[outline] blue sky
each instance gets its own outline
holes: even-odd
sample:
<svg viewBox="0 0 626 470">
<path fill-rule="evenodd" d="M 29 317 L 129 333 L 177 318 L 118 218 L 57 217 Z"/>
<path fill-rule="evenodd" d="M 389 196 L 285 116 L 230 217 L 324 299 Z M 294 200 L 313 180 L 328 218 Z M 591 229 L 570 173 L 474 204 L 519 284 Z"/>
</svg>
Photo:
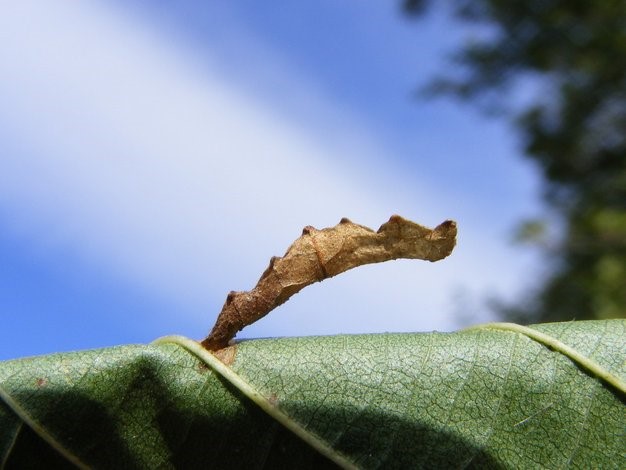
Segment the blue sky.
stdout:
<svg viewBox="0 0 626 470">
<path fill-rule="evenodd" d="M 251 289 L 272 255 L 281 255 L 305 225 L 332 226 L 342 217 L 376 228 L 395 212 L 431 227 L 450 217 L 459 223 L 458 247 L 449 259 L 435 264 L 399 261 L 364 267 L 306 289 L 263 320 L 240 333 L 240 337 L 405 331 L 448 330 L 491 319 L 483 300 L 489 297 L 516 298 L 539 271 L 534 255 L 509 243 L 515 222 L 539 211 L 537 173 L 522 159 L 515 134 L 505 123 L 486 119 L 471 109 L 449 100 L 418 100 L 413 92 L 446 65 L 445 54 L 465 39 L 465 32 L 440 12 L 417 22 L 403 17 L 396 2 L 308 2 L 198 1 L 156 2 L 103 0 L 88 2 L 22 0 L 2 5 L 0 27 L 0 359 L 53 352 L 149 341 L 172 332 L 201 339 L 212 325 L 228 291 Z"/>
</svg>

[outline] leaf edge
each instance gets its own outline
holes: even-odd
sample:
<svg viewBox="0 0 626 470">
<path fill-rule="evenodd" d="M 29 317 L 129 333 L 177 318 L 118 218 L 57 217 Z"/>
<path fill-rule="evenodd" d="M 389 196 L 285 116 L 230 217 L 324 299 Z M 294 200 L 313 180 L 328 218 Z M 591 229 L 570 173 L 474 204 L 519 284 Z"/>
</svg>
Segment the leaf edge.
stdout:
<svg viewBox="0 0 626 470">
<path fill-rule="evenodd" d="M 598 378 L 626 397 L 626 382 L 608 370 L 597 362 L 582 354 L 553 336 L 547 334 L 532 328 L 514 323 L 504 322 L 493 322 L 473 326 L 465 329 L 463 331 L 485 330 L 500 331 L 504 331 L 521 334 L 567 357 L 577 365 L 589 373 Z"/>
<path fill-rule="evenodd" d="M 359 469 L 356 465 L 346 457 L 339 453 L 316 435 L 307 430 L 279 409 L 240 376 L 224 363 L 215 355 L 203 347 L 201 343 L 180 335 L 169 335 L 154 340 L 151 344 L 175 344 L 185 349 L 194 355 L 235 387 L 280 424 L 289 430 L 323 455 L 344 469 Z"/>
<path fill-rule="evenodd" d="M 11 397 L 0 384 L 0 399 L 12 412 L 16 414 L 21 421 L 22 426 L 26 425 L 65 459 L 72 464 L 81 469 L 87 469 L 91 468 L 83 462 L 58 442 L 56 438 L 47 432 Z M 12 442 L 11 448 L 16 443 Z M 15 439 L 18 438 L 16 433 Z"/>
</svg>

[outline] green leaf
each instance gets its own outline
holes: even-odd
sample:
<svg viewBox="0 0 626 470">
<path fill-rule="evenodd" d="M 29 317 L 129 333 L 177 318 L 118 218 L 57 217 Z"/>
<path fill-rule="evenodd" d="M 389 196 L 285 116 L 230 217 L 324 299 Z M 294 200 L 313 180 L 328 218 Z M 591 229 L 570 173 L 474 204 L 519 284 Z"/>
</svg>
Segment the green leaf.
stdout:
<svg viewBox="0 0 626 470">
<path fill-rule="evenodd" d="M 626 320 L 540 324 L 529 328 L 506 324 L 486 325 L 455 333 L 391 334 L 295 338 L 242 341 L 229 352 L 236 354 L 228 367 L 191 340 L 172 336 L 147 346 L 128 346 L 0 362 L 0 467 L 17 468 L 77 466 L 107 468 L 317 468 L 329 467 L 398 468 L 496 467 L 517 468 L 626 468 L 626 360 Z"/>
</svg>

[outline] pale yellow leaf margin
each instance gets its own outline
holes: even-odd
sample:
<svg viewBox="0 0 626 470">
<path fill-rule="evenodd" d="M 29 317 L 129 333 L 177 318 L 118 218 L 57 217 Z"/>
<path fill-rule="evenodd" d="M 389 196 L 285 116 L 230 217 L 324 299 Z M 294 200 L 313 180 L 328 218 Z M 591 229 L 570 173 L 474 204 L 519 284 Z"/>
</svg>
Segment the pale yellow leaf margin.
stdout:
<svg viewBox="0 0 626 470">
<path fill-rule="evenodd" d="M 191 352 L 212 369 L 227 380 L 263 410 L 282 425 L 302 439 L 312 447 L 344 469 L 358 469 L 356 465 L 338 452 L 317 436 L 308 431 L 279 409 L 231 369 L 222 362 L 214 355 L 203 347 L 197 342 L 185 337 L 176 334 L 156 339 L 152 344 L 177 344 Z"/>
<path fill-rule="evenodd" d="M 626 395 L 626 382 L 612 373 L 595 361 L 583 355 L 571 347 L 554 337 L 529 327 L 513 323 L 499 322 L 478 325 L 467 328 L 463 331 L 482 330 L 495 330 L 513 332 L 524 335 L 564 355 L 585 370 L 610 385 L 622 394 Z"/>
<path fill-rule="evenodd" d="M 44 428 L 23 408 L 0 386 L 0 400 L 4 401 L 7 406 L 28 426 L 55 450 L 78 468 L 83 469 L 88 469 L 90 468 L 67 449 L 57 441 L 57 439 Z M 4 462 L 0 462 L 0 468 L 4 468 Z M 14 439 L 18 438 L 16 433 Z M 18 434 L 22 428 L 21 425 Z M 11 448 L 15 443 L 13 441 Z M 6 455 L 7 459 L 9 454 Z"/>
</svg>

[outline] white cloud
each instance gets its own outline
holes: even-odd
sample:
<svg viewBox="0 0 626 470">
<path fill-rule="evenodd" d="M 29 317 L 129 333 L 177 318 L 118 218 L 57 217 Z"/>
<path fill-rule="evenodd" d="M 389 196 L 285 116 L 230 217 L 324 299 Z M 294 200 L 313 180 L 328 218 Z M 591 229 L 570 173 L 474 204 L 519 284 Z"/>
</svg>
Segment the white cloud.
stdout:
<svg viewBox="0 0 626 470">
<path fill-rule="evenodd" d="M 317 121 L 345 122 L 345 132 L 337 131 L 331 138 L 307 127 L 293 115 L 281 115 L 210 67 L 200 66 L 189 51 L 111 9 L 94 3 L 21 0 L 4 5 L 0 23 L 0 119 L 6 153 L 0 158 L 0 207 L 14 216 L 15 226 L 41 243 L 68 245 L 87 258 L 133 283 L 159 292 L 185 305 L 212 305 L 217 311 L 227 290 L 251 288 L 272 254 L 280 255 L 304 225 L 328 226 L 345 216 L 367 225 L 379 225 L 394 211 L 431 225 L 440 222 L 455 206 L 455 194 L 427 182 L 406 181 L 401 169 L 385 168 L 384 149 L 377 147 L 371 133 L 347 112 L 328 103 L 314 88 L 282 68 L 283 79 L 316 104 Z M 492 288 L 510 291 L 519 278 L 502 269 L 509 253 L 495 241 L 497 235 L 479 229 L 480 219 L 465 226 L 460 219 L 464 246 L 458 255 L 439 265 L 404 262 L 366 268 L 299 293 L 282 311 L 291 310 L 288 317 L 277 312 L 247 334 L 297 334 L 379 330 L 448 329 L 454 326 L 448 315 L 451 290 L 460 285 L 477 294 Z M 406 318 L 407 312 L 425 312 L 427 316 Z M 342 318 L 327 312 L 348 311 Z M 489 248 L 490 260 L 480 254 Z"/>
</svg>

